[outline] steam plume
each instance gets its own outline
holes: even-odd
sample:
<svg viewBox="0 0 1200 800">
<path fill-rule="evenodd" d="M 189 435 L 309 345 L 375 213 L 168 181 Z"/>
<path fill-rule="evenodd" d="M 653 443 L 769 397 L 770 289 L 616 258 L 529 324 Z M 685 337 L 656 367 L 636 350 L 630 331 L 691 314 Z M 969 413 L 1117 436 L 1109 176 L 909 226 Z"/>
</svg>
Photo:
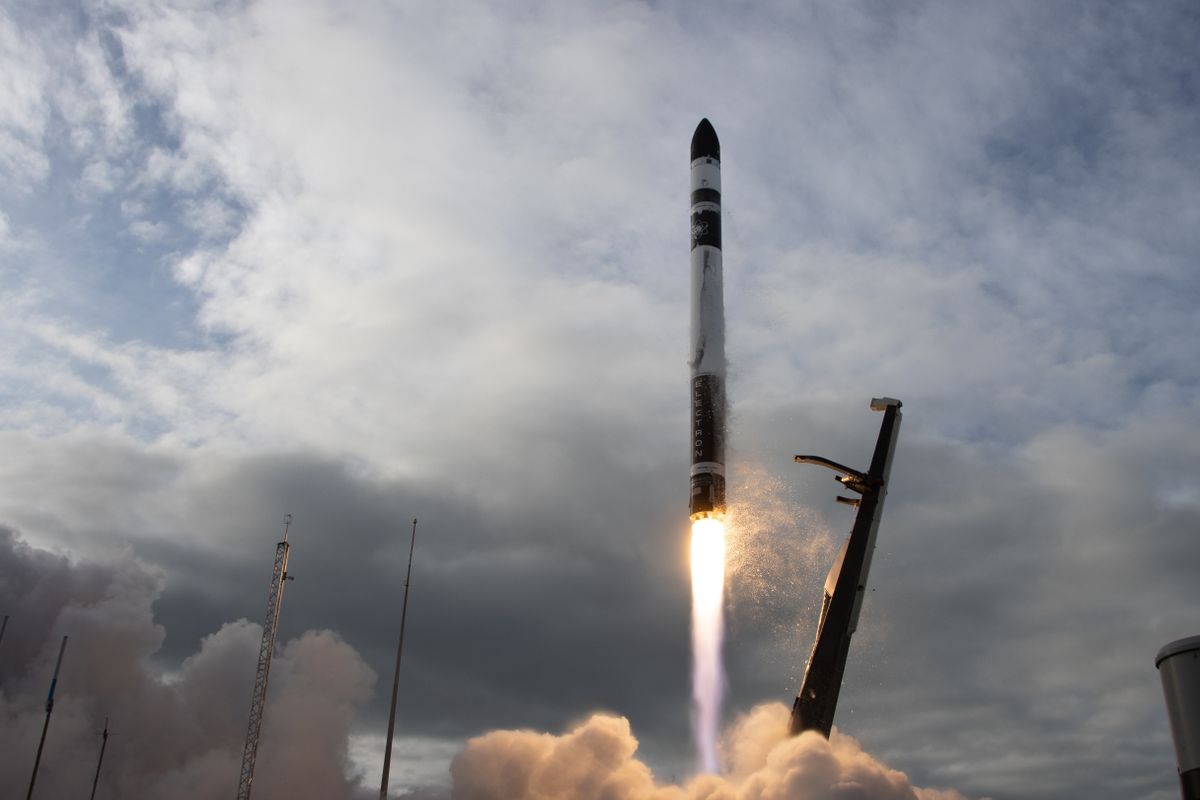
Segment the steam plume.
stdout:
<svg viewBox="0 0 1200 800">
<path fill-rule="evenodd" d="M 681 787 L 658 783 L 649 768 L 635 757 L 638 745 L 626 718 L 596 714 L 561 736 L 525 731 L 497 731 L 472 739 L 451 764 L 454 800 L 966 800 L 955 790 L 913 788 L 904 773 L 890 768 L 865 753 L 853 738 L 836 732 L 829 741 L 812 732 L 795 738 L 786 736 L 788 709 L 780 703 L 758 706 L 734 725 L 721 744 L 727 775 L 699 775 Z"/>
</svg>

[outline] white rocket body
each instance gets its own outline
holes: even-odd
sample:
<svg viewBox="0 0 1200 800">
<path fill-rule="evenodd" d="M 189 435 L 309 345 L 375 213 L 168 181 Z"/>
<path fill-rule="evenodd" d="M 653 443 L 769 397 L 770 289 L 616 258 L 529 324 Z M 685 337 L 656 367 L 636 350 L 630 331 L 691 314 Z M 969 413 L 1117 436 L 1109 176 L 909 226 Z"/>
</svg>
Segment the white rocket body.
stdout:
<svg viewBox="0 0 1200 800">
<path fill-rule="evenodd" d="M 692 425 L 690 482 L 691 486 L 690 511 L 692 519 L 723 516 L 725 508 L 725 447 L 726 377 L 721 230 L 721 180 L 719 142 L 711 125 L 706 118 L 697 128 L 691 146 L 690 187 L 691 209 L 691 318 L 690 322 L 691 412 Z"/>
</svg>

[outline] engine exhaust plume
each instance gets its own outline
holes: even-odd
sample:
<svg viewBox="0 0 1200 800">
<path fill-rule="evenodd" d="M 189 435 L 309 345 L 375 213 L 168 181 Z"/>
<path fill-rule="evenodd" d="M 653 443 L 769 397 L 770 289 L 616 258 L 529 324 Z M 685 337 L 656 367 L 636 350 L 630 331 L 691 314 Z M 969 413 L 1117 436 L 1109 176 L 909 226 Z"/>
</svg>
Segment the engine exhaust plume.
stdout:
<svg viewBox="0 0 1200 800">
<path fill-rule="evenodd" d="M 719 769 L 717 750 L 721 717 L 720 711 L 724 692 L 724 678 L 722 662 L 723 618 L 726 550 L 726 534 L 724 521 L 716 518 L 701 518 L 692 523 L 691 542 L 693 680 L 693 730 L 701 771 L 715 774 Z"/>
</svg>

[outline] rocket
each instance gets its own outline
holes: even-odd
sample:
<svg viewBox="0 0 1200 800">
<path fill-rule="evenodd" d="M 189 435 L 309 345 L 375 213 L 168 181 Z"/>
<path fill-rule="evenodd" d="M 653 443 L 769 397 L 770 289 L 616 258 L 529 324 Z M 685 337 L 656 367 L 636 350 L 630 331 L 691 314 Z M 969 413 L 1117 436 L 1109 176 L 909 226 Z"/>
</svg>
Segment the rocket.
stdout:
<svg viewBox="0 0 1200 800">
<path fill-rule="evenodd" d="M 826 738 L 830 735 L 848 655 L 851 637 L 856 629 L 862 607 L 901 418 L 901 401 L 886 397 L 871 400 L 871 409 L 885 413 L 869 469 L 865 474 L 820 456 L 796 455 L 794 461 L 826 467 L 838 474 L 836 479 L 847 489 L 858 494 L 859 498 L 838 496 L 837 501 L 857 508 L 855 522 L 826 579 L 816 637 L 799 693 L 795 699 L 789 726 L 792 736 L 807 730 L 815 730 Z"/>
<path fill-rule="evenodd" d="M 723 516 L 725 509 L 725 460 L 724 445 L 726 408 L 725 383 L 726 379 L 721 227 L 720 145 L 715 131 L 707 119 L 703 119 L 694 132 L 690 149 L 691 246 L 690 251 L 691 285 L 690 353 L 691 383 L 691 420 L 690 515 L 692 520 Z"/>
</svg>

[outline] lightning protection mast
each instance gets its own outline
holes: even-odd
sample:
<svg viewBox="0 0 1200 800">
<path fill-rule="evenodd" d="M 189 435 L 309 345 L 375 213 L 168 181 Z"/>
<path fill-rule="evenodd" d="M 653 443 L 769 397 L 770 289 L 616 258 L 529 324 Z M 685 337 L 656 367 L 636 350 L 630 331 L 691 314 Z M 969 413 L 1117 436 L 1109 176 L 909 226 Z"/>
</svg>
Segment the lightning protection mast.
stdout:
<svg viewBox="0 0 1200 800">
<path fill-rule="evenodd" d="M 417 524 L 415 517 L 412 522 L 412 535 L 410 541 L 410 549 L 402 609 L 400 630 L 390 707 L 380 794 L 380 800 L 387 800 L 396 709 L 397 703 L 399 674 L 402 656 L 409 590 Z"/>
<path fill-rule="evenodd" d="M 99 777 L 104 758 L 107 741 L 110 735 L 108 727 L 108 717 L 105 717 L 104 728 L 101 734 L 102 741 L 90 796 L 90 800 L 95 800 Z"/>
<path fill-rule="evenodd" d="M 285 582 L 292 579 L 287 573 L 287 565 L 290 546 L 287 540 L 292 515 L 288 513 L 285 517 L 283 539 L 277 545 L 274 560 L 271 586 L 259 655 L 238 787 L 237 800 L 249 800 L 263 717 L 270 670 L 273 656 Z"/>
</svg>

